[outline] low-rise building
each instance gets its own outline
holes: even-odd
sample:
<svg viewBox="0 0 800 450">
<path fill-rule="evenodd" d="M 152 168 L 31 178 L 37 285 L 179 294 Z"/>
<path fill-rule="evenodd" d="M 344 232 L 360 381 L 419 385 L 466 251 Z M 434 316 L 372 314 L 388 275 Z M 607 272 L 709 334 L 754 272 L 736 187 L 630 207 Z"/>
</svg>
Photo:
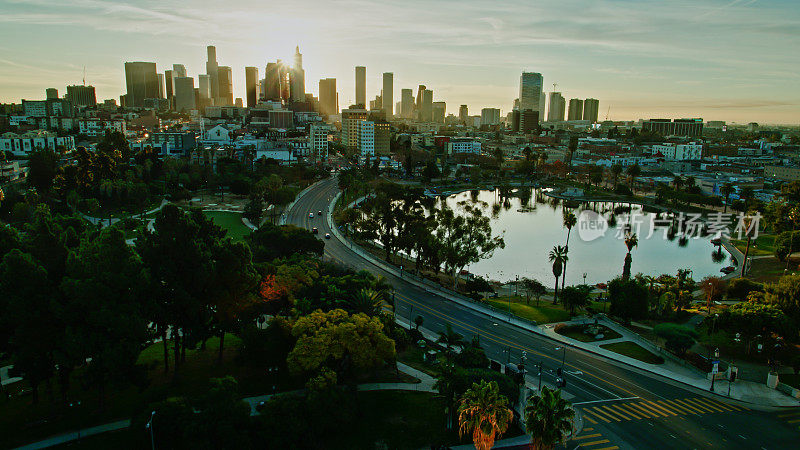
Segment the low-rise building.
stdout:
<svg viewBox="0 0 800 450">
<path fill-rule="evenodd" d="M 657 155 L 660 153 L 666 160 L 698 160 L 702 158 L 703 145 L 693 142 L 686 144 L 679 144 L 667 143 L 659 145 L 654 145 L 652 148 L 652 154 Z"/>
<path fill-rule="evenodd" d="M 196 136 L 194 132 L 169 132 L 165 131 L 150 134 L 150 143 L 153 148 L 161 147 L 161 154 L 164 156 L 170 156 L 174 157 L 183 156 L 187 156 L 197 145 Z"/>
<path fill-rule="evenodd" d="M 800 167 L 792 166 L 788 166 L 768 165 L 764 167 L 764 177 L 775 178 L 786 181 L 800 181 Z"/>
<path fill-rule="evenodd" d="M 82 119 L 78 120 L 79 132 L 91 137 L 104 135 L 107 130 L 112 131 L 116 131 L 125 134 L 127 131 L 126 122 L 122 119 L 111 119 L 107 120 L 92 118 L 94 119 Z"/>
<path fill-rule="evenodd" d="M 75 144 L 73 136 L 58 136 L 56 133 L 43 130 L 36 130 L 20 134 L 8 132 L 0 136 L 0 151 L 10 152 L 17 156 L 25 156 L 37 148 L 42 149 L 49 149 L 68 152 L 75 149 Z"/>
<path fill-rule="evenodd" d="M 461 153 L 481 154 L 481 142 L 472 138 L 452 137 L 447 144 L 447 153 L 450 155 Z"/>
</svg>

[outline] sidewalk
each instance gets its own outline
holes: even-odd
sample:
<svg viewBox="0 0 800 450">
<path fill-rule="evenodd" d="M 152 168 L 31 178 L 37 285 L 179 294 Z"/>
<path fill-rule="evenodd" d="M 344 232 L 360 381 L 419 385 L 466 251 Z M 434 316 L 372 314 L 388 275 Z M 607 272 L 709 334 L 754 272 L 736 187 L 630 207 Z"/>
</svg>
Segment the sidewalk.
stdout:
<svg viewBox="0 0 800 450">
<path fill-rule="evenodd" d="M 727 395 L 727 382 L 721 380 L 717 385 L 717 392 L 709 392 L 710 383 L 705 374 L 694 368 L 683 364 L 680 359 L 666 352 L 632 332 L 603 317 L 601 323 L 615 330 L 624 337 L 618 340 L 629 340 L 665 358 L 665 363 L 660 365 L 649 364 L 599 347 L 598 345 L 616 341 L 607 341 L 599 343 L 585 343 L 557 334 L 552 328 L 553 324 L 541 326 L 515 316 L 511 316 L 478 303 L 447 290 L 438 285 L 429 284 L 376 258 L 343 236 L 335 226 L 331 226 L 333 234 L 337 239 L 346 244 L 358 255 L 391 274 L 430 293 L 435 294 L 490 317 L 549 338 L 566 345 L 602 356 L 613 362 L 661 376 L 667 379 L 697 389 L 699 395 L 727 398 L 721 392 L 723 387 Z M 800 406 L 800 401 L 769 388 L 764 384 L 739 380 L 732 384 L 730 398 L 758 406 L 769 407 L 785 407 Z M 334 198 L 328 209 L 327 219 L 332 225 L 332 207 L 342 193 L 338 193 Z"/>
<path fill-rule="evenodd" d="M 15 450 L 30 450 L 41 449 L 50 447 L 81 439 L 81 438 L 91 436 L 102 433 L 121 430 L 130 427 L 131 420 L 121 420 L 114 422 L 105 424 L 55 436 L 49 438 L 38 442 L 19 447 Z"/>
</svg>

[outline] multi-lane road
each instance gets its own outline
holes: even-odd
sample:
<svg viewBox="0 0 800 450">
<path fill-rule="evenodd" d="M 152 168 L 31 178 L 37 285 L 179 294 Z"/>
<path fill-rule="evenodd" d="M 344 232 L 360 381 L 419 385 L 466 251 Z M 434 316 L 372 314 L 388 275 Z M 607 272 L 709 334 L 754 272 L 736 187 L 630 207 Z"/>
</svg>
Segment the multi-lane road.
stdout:
<svg viewBox="0 0 800 450">
<path fill-rule="evenodd" d="M 325 241 L 325 258 L 359 270 L 364 269 L 387 279 L 395 288 L 396 314 L 407 321 L 420 314 L 424 320 L 424 328 L 435 332 L 444 329 L 447 322 L 468 339 L 477 334 L 490 359 L 519 363 L 523 352 L 527 353 L 526 366 L 530 375 L 528 380 L 538 384 L 535 365 L 541 362 L 543 383 L 553 385 L 562 362 L 567 385 L 564 391 L 583 416 L 583 431 L 567 444 L 568 448 L 606 449 L 679 448 L 796 448 L 799 439 L 800 409 L 769 410 L 711 395 L 707 392 L 576 348 L 566 347 L 548 338 L 509 324 L 425 290 L 381 268 L 352 250 L 349 243 L 338 240 L 328 221 L 327 213 L 330 203 L 338 192 L 336 178 L 320 181 L 299 198 L 287 213 L 286 222 L 308 229 L 318 227 L 320 239 L 328 232 L 333 236 Z"/>
</svg>

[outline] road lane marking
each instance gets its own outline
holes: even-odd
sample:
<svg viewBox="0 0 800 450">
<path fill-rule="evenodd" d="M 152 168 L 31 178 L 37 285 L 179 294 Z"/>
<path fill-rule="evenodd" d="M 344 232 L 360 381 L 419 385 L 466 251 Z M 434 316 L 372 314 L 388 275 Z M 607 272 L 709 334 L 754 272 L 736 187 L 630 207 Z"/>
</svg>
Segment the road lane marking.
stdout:
<svg viewBox="0 0 800 450">
<path fill-rule="evenodd" d="M 674 412 L 666 408 L 659 405 L 652 401 L 646 401 L 642 403 L 644 406 L 649 407 L 653 410 L 659 412 L 661 412 L 667 416 L 671 415 L 674 416 L 678 415 Z"/>
<path fill-rule="evenodd" d="M 583 416 L 583 419 L 591 423 L 592 424 L 596 424 L 599 423 L 587 415 L 585 413 Z"/>
<path fill-rule="evenodd" d="M 778 417 L 781 418 L 791 417 L 795 416 L 800 415 L 800 411 L 795 412 L 783 414 L 778 414 Z"/>
<path fill-rule="evenodd" d="M 667 409 L 677 411 L 679 415 L 680 414 L 694 414 L 696 413 L 691 411 L 687 408 L 683 407 L 683 408 L 678 405 L 670 403 L 669 401 L 658 401 L 659 406 L 660 405 L 664 405 Z"/>
<path fill-rule="evenodd" d="M 693 398 L 691 399 L 686 399 L 687 402 L 691 404 L 696 404 L 700 406 L 711 410 L 711 412 L 728 412 L 729 410 L 713 404 L 706 402 L 700 398 Z"/>
<path fill-rule="evenodd" d="M 674 399 L 673 402 L 677 404 L 681 405 L 694 411 L 698 414 L 703 414 L 707 412 L 711 412 L 711 410 L 709 409 L 702 408 L 691 404 L 683 400 Z"/>
<path fill-rule="evenodd" d="M 629 415 L 635 419 L 639 420 L 643 418 L 632 411 L 631 408 L 627 407 L 627 405 L 609 405 L 608 408 L 611 408 L 615 410 L 618 410 L 625 414 Z"/>
<path fill-rule="evenodd" d="M 611 447 L 606 447 L 595 449 L 593 450 L 617 450 L 620 448 L 617 446 L 609 446 Z"/>
<path fill-rule="evenodd" d="M 607 443 L 611 442 L 607 439 L 602 439 L 600 440 L 593 441 L 591 442 L 587 442 L 579 444 L 580 447 L 586 447 L 601 444 Z"/>
<path fill-rule="evenodd" d="M 631 409 L 635 410 L 641 415 L 645 416 L 645 418 L 657 418 L 661 417 L 661 414 L 656 413 L 651 410 L 646 408 L 640 403 L 630 403 L 626 405 Z"/>
<path fill-rule="evenodd" d="M 619 401 L 630 400 L 638 399 L 641 397 L 629 397 L 625 398 L 611 399 L 598 400 L 581 402 L 573 403 L 572 405 L 574 406 L 581 405 L 598 403 L 605 402 Z"/>
<path fill-rule="evenodd" d="M 618 412 L 612 409 L 607 406 L 601 406 L 595 408 L 605 413 L 609 416 L 613 418 L 615 417 L 620 418 L 617 420 L 626 420 L 624 421 L 630 420 L 630 419 L 621 413 Z"/>
<path fill-rule="evenodd" d="M 583 412 L 588 413 L 592 414 L 607 423 L 610 423 L 612 420 L 617 421 L 617 420 L 612 418 L 608 418 L 601 413 L 601 412 L 593 410 L 594 409 L 588 409 Z"/>
<path fill-rule="evenodd" d="M 598 433 L 594 433 L 596 434 L 591 434 L 579 436 L 574 438 L 573 440 L 581 440 L 590 438 L 594 438 L 602 436 L 602 434 Z"/>
</svg>

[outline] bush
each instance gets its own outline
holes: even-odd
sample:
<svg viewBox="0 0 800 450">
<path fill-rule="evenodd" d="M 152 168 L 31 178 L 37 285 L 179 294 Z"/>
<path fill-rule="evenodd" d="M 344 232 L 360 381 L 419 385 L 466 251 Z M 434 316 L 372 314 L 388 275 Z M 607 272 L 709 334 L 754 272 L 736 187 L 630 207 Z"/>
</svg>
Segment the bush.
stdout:
<svg viewBox="0 0 800 450">
<path fill-rule="evenodd" d="M 664 323 L 654 326 L 654 333 L 659 337 L 665 340 L 665 345 L 667 349 L 679 355 L 684 355 L 694 344 L 695 340 L 698 336 L 696 331 L 686 326 L 673 323 Z"/>
<path fill-rule="evenodd" d="M 482 369 L 487 368 L 489 364 L 489 360 L 482 348 L 478 347 L 469 346 L 456 356 L 455 362 L 462 367 L 467 368 L 473 368 Z"/>
<path fill-rule="evenodd" d="M 762 292 L 764 288 L 763 284 L 744 278 L 737 278 L 730 281 L 727 289 L 728 297 L 734 299 L 745 300 L 751 292 Z"/>
<path fill-rule="evenodd" d="M 233 194 L 240 195 L 244 195 L 249 193 L 251 183 L 249 179 L 242 176 L 240 176 L 233 179 L 230 183 L 230 189 Z"/>
<path fill-rule="evenodd" d="M 632 193 L 629 187 L 623 184 L 619 184 L 614 188 L 614 193 L 620 195 L 632 195 Z"/>
</svg>

